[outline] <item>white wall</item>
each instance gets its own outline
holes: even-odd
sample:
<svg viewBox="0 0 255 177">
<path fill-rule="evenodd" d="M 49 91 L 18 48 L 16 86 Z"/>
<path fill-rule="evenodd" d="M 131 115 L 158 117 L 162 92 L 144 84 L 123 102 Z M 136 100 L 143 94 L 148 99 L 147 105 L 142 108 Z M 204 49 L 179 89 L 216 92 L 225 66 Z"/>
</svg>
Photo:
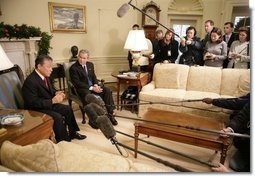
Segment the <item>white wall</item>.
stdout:
<svg viewBox="0 0 255 177">
<path fill-rule="evenodd" d="M 71 57 L 70 48 L 71 46 L 76 45 L 80 48 L 85 48 L 90 50 L 92 59 L 96 63 L 97 71 L 102 76 L 107 75 L 108 79 L 110 79 L 110 73 L 114 70 L 126 69 L 128 67 L 126 58 L 127 52 L 123 48 L 126 37 L 132 25 L 136 23 L 141 24 L 141 16 L 140 12 L 136 11 L 132 8 L 121 18 L 117 17 L 116 12 L 121 5 L 128 2 L 128 0 L 51 0 L 50 2 L 66 3 L 69 4 L 85 5 L 87 10 L 87 23 L 87 33 L 64 33 L 50 32 L 50 27 L 48 5 L 49 0 L 0 0 L 0 5 L 2 12 L 2 16 L 0 16 L 0 21 L 3 21 L 7 24 L 25 24 L 40 27 L 42 31 L 45 31 L 51 33 L 53 37 L 51 44 L 53 48 L 50 52 L 50 55 L 54 58 L 55 62 L 60 62 L 67 60 Z M 215 26 L 223 27 L 223 23 L 228 20 L 230 14 L 226 14 L 231 2 L 245 3 L 249 0 L 199 0 L 204 4 L 203 15 L 203 20 L 211 19 L 215 21 Z M 160 22 L 165 25 L 168 25 L 169 12 L 168 7 L 173 0 L 154 0 L 160 7 Z M 151 0 L 133 0 L 132 3 L 141 9 L 147 3 Z M 204 31 L 203 22 L 200 31 Z"/>
</svg>

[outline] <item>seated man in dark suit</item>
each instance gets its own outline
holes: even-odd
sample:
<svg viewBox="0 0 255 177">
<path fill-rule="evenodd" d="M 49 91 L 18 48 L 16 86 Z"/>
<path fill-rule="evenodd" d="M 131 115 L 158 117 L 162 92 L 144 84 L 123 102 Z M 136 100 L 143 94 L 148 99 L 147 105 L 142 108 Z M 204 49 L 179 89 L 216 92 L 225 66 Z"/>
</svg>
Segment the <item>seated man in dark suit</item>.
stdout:
<svg viewBox="0 0 255 177">
<path fill-rule="evenodd" d="M 85 98 L 87 95 L 92 93 L 101 97 L 105 104 L 108 114 L 108 116 L 113 125 L 117 125 L 118 123 L 115 118 L 114 113 L 115 106 L 114 103 L 112 95 L 112 91 L 108 88 L 103 86 L 99 86 L 97 77 L 96 77 L 94 69 L 94 66 L 92 62 L 89 62 L 89 51 L 87 50 L 80 50 L 78 56 L 78 61 L 71 66 L 69 72 L 70 70 L 70 77 L 72 82 L 81 98 L 83 98 L 84 103 L 86 103 Z"/>
<path fill-rule="evenodd" d="M 35 63 L 35 69 L 26 79 L 24 83 L 22 88 L 22 92 L 24 100 L 25 107 L 26 109 L 35 110 L 50 115 L 54 120 L 53 128 L 55 135 L 56 141 L 59 142 L 63 140 L 67 141 L 71 141 L 71 139 L 84 139 L 87 137 L 78 133 L 79 129 L 72 110 L 70 106 L 66 105 L 60 104 L 63 100 L 65 96 L 64 91 L 56 91 L 52 86 L 48 78 L 52 71 L 52 57 L 45 55 L 41 55 L 36 58 Z M 67 125 L 69 132 L 67 131 L 66 126 Z"/>
</svg>

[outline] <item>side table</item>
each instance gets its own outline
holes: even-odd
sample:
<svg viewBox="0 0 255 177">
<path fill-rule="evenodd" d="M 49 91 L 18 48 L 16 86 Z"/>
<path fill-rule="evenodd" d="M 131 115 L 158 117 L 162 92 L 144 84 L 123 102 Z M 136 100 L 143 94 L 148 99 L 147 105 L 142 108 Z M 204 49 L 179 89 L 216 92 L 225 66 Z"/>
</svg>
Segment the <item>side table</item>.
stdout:
<svg viewBox="0 0 255 177">
<path fill-rule="evenodd" d="M 54 142 L 56 142 L 53 130 L 53 119 L 49 116 L 46 114 L 34 111 L 27 110 L 13 109 L 4 109 L 0 110 L 0 115 L 4 115 L 14 113 L 20 113 L 24 115 L 24 119 L 22 123 L 20 125 L 4 126 L 4 128 L 8 130 L 4 133 L 0 135 L 0 146 L 6 140 L 8 140 L 16 144 L 21 145 L 26 145 L 35 143 L 40 140 L 45 139 L 50 139 Z"/>
<path fill-rule="evenodd" d="M 126 86 L 137 86 L 138 88 L 138 94 L 141 90 L 141 88 L 149 82 L 150 76 L 148 72 L 144 73 L 140 73 L 137 77 L 121 76 L 120 76 L 119 72 L 113 72 L 111 75 L 116 78 L 117 78 L 117 109 L 119 109 L 119 105 L 120 91 L 120 85 L 122 84 Z"/>
</svg>

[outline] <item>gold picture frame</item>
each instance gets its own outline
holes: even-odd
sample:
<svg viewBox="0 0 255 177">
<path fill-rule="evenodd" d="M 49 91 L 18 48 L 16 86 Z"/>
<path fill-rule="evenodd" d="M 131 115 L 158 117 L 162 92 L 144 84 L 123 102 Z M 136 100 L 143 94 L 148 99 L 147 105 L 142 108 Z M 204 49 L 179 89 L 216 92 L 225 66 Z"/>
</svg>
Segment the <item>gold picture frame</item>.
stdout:
<svg viewBox="0 0 255 177">
<path fill-rule="evenodd" d="M 49 16 L 50 22 L 51 32 L 82 32 L 82 33 L 86 32 L 86 6 L 76 5 L 70 4 L 66 4 L 49 2 L 48 4 L 49 12 Z"/>
</svg>

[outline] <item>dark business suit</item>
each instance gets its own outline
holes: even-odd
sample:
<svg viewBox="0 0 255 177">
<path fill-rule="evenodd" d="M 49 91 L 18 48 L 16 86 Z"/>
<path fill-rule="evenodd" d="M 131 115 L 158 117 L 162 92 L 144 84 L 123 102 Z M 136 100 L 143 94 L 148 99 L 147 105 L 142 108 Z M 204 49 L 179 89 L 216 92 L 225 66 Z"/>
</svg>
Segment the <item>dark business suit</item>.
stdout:
<svg viewBox="0 0 255 177">
<path fill-rule="evenodd" d="M 227 44 L 228 50 L 233 42 L 234 41 L 238 39 L 235 33 L 231 33 L 233 34 L 231 36 L 227 43 Z M 226 43 L 226 35 L 223 35 L 223 39 Z"/>
<path fill-rule="evenodd" d="M 84 69 L 81 64 L 77 60 L 70 68 L 70 77 L 72 82 L 81 98 L 83 98 L 84 103 L 86 103 L 85 100 L 86 95 L 91 93 L 93 92 L 89 90 L 90 87 L 88 82 L 88 78 L 90 79 L 93 85 L 96 84 L 98 84 L 98 82 L 97 78 L 95 74 L 94 67 L 93 63 L 89 62 L 86 62 L 87 72 L 88 72 L 88 77 L 85 70 Z M 102 87 L 103 91 L 100 93 L 95 93 L 93 94 L 98 94 L 103 100 L 105 102 L 106 108 L 109 114 L 112 114 L 114 109 L 115 109 L 114 102 L 112 96 L 112 91 L 107 87 Z"/>
<path fill-rule="evenodd" d="M 233 42 L 234 41 L 238 39 L 235 33 L 232 33 L 231 37 L 230 38 L 227 43 L 228 53 L 229 51 L 229 50 L 231 46 L 231 45 Z M 229 61 L 228 57 L 227 59 L 224 60 L 223 64 L 223 68 L 227 68 Z M 223 35 L 223 39 L 226 43 L 226 35 Z"/>
<path fill-rule="evenodd" d="M 59 104 L 52 104 L 52 99 L 55 95 L 55 90 L 52 86 L 50 82 L 48 82 L 48 84 L 49 88 L 46 87 L 44 82 L 38 74 L 34 71 L 26 78 L 26 79 L 23 85 L 22 90 L 24 100 L 25 108 L 27 109 L 34 110 L 45 113 L 53 117 L 54 121 L 53 128 L 55 133 L 55 137 L 57 141 L 58 142 L 64 140 L 69 141 L 71 140 L 66 129 L 66 124 L 68 127 L 69 133 L 70 135 L 75 133 L 80 130 L 75 119 L 72 109 L 67 105 Z"/>
</svg>

